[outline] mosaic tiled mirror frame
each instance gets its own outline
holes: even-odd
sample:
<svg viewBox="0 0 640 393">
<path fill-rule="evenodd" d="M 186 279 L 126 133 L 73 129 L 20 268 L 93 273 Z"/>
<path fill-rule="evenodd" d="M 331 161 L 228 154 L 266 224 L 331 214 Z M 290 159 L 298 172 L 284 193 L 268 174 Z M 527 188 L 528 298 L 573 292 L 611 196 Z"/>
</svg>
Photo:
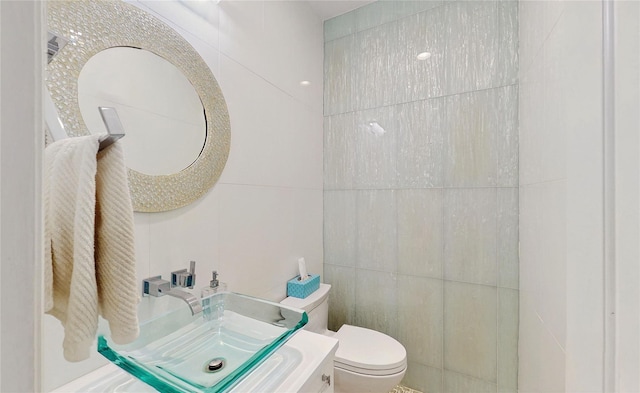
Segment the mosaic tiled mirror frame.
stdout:
<svg viewBox="0 0 640 393">
<path fill-rule="evenodd" d="M 221 90 L 210 69 L 192 46 L 168 25 L 140 9 L 118 0 L 100 1 L 47 1 L 47 12 L 48 30 L 69 40 L 47 67 L 46 83 L 64 127 L 70 137 L 88 135 L 89 133 L 81 115 L 78 100 L 78 78 L 83 67 L 92 56 L 105 49 L 124 46 L 145 49 L 169 61 L 180 70 L 191 83 L 199 96 L 204 109 L 206 122 L 206 137 L 202 152 L 192 164 L 178 173 L 157 176 L 145 174 L 129 169 L 128 174 L 134 210 L 141 212 L 157 212 L 175 209 L 189 204 L 204 195 L 217 181 L 227 160 L 230 146 L 230 125 L 227 107 Z"/>
</svg>

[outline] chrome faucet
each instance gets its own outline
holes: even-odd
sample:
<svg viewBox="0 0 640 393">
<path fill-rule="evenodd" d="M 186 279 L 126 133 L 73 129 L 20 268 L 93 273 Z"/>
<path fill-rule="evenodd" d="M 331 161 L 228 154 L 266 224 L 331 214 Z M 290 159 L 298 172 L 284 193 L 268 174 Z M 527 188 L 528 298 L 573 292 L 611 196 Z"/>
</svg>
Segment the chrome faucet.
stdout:
<svg viewBox="0 0 640 393">
<path fill-rule="evenodd" d="M 195 261 L 190 261 L 190 266 L 189 270 L 185 269 L 178 270 L 171 273 L 171 287 L 179 286 L 180 287 L 192 289 L 194 287 L 196 278 L 195 269 Z"/>
<path fill-rule="evenodd" d="M 188 292 L 173 288 L 164 294 L 174 297 L 179 298 L 183 300 L 188 304 L 193 316 L 203 311 L 202 305 L 200 299 L 196 297 L 192 294 Z"/>
<path fill-rule="evenodd" d="M 143 280 L 143 295 L 147 295 L 157 297 L 167 295 L 181 299 L 188 304 L 193 315 L 195 315 L 202 312 L 202 306 L 199 298 L 188 292 L 176 288 L 172 288 L 170 282 L 162 279 L 161 276 L 155 276 Z"/>
</svg>

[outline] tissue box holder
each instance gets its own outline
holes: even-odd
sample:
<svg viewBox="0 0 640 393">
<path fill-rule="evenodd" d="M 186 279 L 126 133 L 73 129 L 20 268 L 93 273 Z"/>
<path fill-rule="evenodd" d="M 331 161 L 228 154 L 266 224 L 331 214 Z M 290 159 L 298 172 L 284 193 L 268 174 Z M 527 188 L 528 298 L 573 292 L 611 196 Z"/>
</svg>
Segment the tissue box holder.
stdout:
<svg viewBox="0 0 640 393">
<path fill-rule="evenodd" d="M 297 276 L 287 282 L 287 296 L 295 297 L 304 299 L 319 288 L 320 280 L 320 275 L 311 274 L 309 278 L 304 281 L 299 280 L 300 276 Z"/>
</svg>

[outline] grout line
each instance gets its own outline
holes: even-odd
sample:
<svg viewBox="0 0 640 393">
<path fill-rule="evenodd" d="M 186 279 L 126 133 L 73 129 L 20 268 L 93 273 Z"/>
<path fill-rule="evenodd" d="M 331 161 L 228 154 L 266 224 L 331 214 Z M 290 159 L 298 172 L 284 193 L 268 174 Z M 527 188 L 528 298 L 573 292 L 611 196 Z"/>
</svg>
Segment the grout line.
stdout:
<svg viewBox="0 0 640 393">
<path fill-rule="evenodd" d="M 498 378 L 500 373 L 499 366 L 499 350 L 500 344 L 499 342 L 500 338 L 499 334 L 500 318 L 500 292 L 497 286 L 500 281 L 500 263 L 499 246 L 500 213 L 499 194 L 496 188 L 495 203 L 496 201 L 495 220 L 495 232 L 496 236 L 495 251 L 496 258 L 495 262 L 496 270 L 496 297 L 495 301 L 496 307 L 496 314 L 495 329 L 496 339 L 495 356 L 496 354 L 495 362 L 496 372 L 495 376 L 496 382 L 496 393 L 497 393 Z"/>
<path fill-rule="evenodd" d="M 442 287 L 441 291 L 442 301 L 442 347 L 441 366 L 440 381 L 442 390 L 444 390 L 445 384 L 445 377 L 444 373 L 446 353 L 445 337 L 446 327 L 445 318 L 446 310 L 445 287 L 445 281 L 444 281 L 446 265 L 446 250 L 447 238 L 445 234 L 446 229 L 447 209 L 446 199 L 445 195 L 446 191 L 444 188 L 441 193 L 442 199 L 442 224 L 441 228 L 442 232 L 442 258 L 441 263 Z M 446 120 L 446 113 L 445 115 L 445 122 Z"/>
<path fill-rule="evenodd" d="M 269 85 L 295 101 L 298 104 L 302 106 L 306 109 L 312 111 L 316 109 L 315 105 L 306 102 L 294 96 L 289 92 L 285 90 L 281 87 L 277 85 L 273 82 L 267 79 L 262 75 L 243 64 L 220 49 L 218 50 L 220 59 L 223 56 L 242 68 L 256 77 L 260 79 Z M 220 76 L 222 77 L 222 72 L 220 72 Z M 320 106 L 323 107 L 324 103 Z M 324 94 L 324 88 L 323 90 L 323 96 Z M 324 99 L 321 100 L 324 101 Z"/>
<path fill-rule="evenodd" d="M 524 184 L 520 184 L 518 188 L 520 189 L 525 188 L 529 188 L 533 186 L 538 186 L 547 184 L 558 183 L 562 183 L 567 182 L 568 178 L 560 178 L 562 179 L 557 179 L 541 181 L 537 182 Z"/>
<path fill-rule="evenodd" d="M 395 316 L 395 321 L 399 321 L 399 317 L 400 313 L 399 308 L 399 298 L 400 286 L 398 278 L 399 274 L 399 251 L 398 222 L 399 224 L 398 214 L 399 210 L 398 205 L 398 194 L 397 190 L 393 190 L 392 194 L 393 200 L 394 209 L 395 209 L 394 215 L 395 221 L 393 225 L 395 232 L 394 262 L 395 262 L 394 270 L 392 273 L 393 280 L 395 284 L 395 299 L 394 306 Z M 399 337 L 398 323 L 392 323 L 396 329 L 395 332 L 395 338 Z M 396 170 L 397 174 L 397 160 L 395 160 Z M 391 326 L 387 326 L 388 330 L 392 330 Z M 397 150 L 397 144 L 396 147 Z"/>
<path fill-rule="evenodd" d="M 522 67 L 520 52 L 520 39 L 518 44 L 519 50 L 518 52 L 519 56 L 518 66 L 519 65 L 518 77 L 528 74 L 536 60 L 537 59 L 541 58 L 544 53 L 541 53 L 547 45 L 549 38 L 556 28 L 558 24 L 562 18 L 565 12 L 566 8 L 563 8 L 555 21 L 553 25 L 540 43 L 538 48 L 534 50 L 534 54 L 530 60 L 528 64 Z M 520 8 L 518 8 L 518 36 L 520 37 Z"/>
<path fill-rule="evenodd" d="M 224 185 L 244 187 L 255 187 L 260 188 L 279 189 L 294 190 L 315 191 L 319 191 L 324 193 L 326 191 L 348 191 L 346 190 L 326 190 L 322 188 L 298 187 L 286 186 L 276 185 L 254 184 L 246 183 L 224 182 L 218 182 L 217 185 Z"/>
<path fill-rule="evenodd" d="M 532 309 L 538 319 L 542 325 L 543 329 L 551 336 L 553 340 L 566 357 L 567 352 L 566 351 L 564 347 L 557 338 L 555 334 L 550 329 L 545 321 L 540 315 L 536 309 Z"/>
<path fill-rule="evenodd" d="M 502 289 L 506 289 L 520 292 L 520 289 L 508 286 L 504 286 L 481 283 L 461 280 L 445 279 L 441 277 L 416 275 L 414 274 L 397 273 L 397 276 L 401 276 L 434 280 L 437 280 L 445 282 L 459 283 L 464 284 L 481 286 L 491 288 Z M 393 271 L 376 269 L 340 264 L 324 262 L 324 264 L 338 267 L 349 268 L 354 268 L 357 270 L 362 270 L 372 272 L 384 273 L 389 274 L 395 274 Z"/>
<path fill-rule="evenodd" d="M 603 224 L 602 255 L 603 317 L 602 327 L 603 331 L 603 359 L 602 363 L 603 383 L 603 391 L 619 391 L 619 386 L 617 364 L 620 341 L 617 336 L 616 311 L 618 291 L 617 285 L 616 256 L 616 211 L 616 147 L 615 82 L 615 56 L 616 34 L 614 1 L 610 0 L 603 0 L 602 5 L 603 30 L 602 41 L 603 67 L 602 92 L 602 135 L 603 167 L 602 182 L 603 186 L 602 195 L 602 210 L 601 217 Z"/>
<path fill-rule="evenodd" d="M 503 85 L 490 87 L 474 90 L 447 94 L 417 99 L 415 100 L 398 102 L 391 104 L 383 105 L 375 107 L 360 108 L 342 112 L 330 113 L 323 113 L 323 117 L 328 117 L 342 115 L 379 109 L 396 106 L 403 105 L 432 100 L 438 100 L 453 97 L 495 90 L 502 89 L 510 87 L 519 86 L 519 81 Z"/>
<path fill-rule="evenodd" d="M 358 269 L 359 249 L 358 245 L 359 243 L 359 201 L 361 197 L 359 192 L 354 195 L 355 200 L 354 215 L 355 220 L 354 241 L 354 259 L 353 263 L 354 273 L 354 282 L 355 280 L 354 291 L 353 319 L 352 323 L 355 325 L 358 317 L 357 316 L 358 293 L 357 288 L 358 290 L 359 267 Z"/>
<path fill-rule="evenodd" d="M 514 186 L 467 186 L 445 187 L 401 187 L 379 188 L 334 188 L 336 189 L 329 188 L 325 188 L 322 190 L 331 192 L 334 191 L 395 191 L 418 190 L 449 190 L 453 189 L 457 190 L 472 189 L 517 189 L 525 186 L 526 185 Z"/>
</svg>

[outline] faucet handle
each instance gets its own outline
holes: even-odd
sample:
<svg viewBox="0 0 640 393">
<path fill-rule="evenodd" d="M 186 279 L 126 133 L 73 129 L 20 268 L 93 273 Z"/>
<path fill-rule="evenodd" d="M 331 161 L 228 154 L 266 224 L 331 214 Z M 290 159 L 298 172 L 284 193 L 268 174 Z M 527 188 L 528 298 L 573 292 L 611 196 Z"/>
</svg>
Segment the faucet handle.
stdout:
<svg viewBox="0 0 640 393">
<path fill-rule="evenodd" d="M 189 271 L 186 269 L 182 269 L 171 273 L 171 286 L 173 287 L 177 286 L 190 289 L 194 288 L 196 276 L 195 271 L 195 261 L 191 261 Z"/>
<path fill-rule="evenodd" d="M 143 280 L 143 295 L 148 295 L 158 297 L 163 296 L 166 291 L 170 290 L 170 283 L 167 281 L 162 279 L 161 276 L 155 276 Z"/>
</svg>

